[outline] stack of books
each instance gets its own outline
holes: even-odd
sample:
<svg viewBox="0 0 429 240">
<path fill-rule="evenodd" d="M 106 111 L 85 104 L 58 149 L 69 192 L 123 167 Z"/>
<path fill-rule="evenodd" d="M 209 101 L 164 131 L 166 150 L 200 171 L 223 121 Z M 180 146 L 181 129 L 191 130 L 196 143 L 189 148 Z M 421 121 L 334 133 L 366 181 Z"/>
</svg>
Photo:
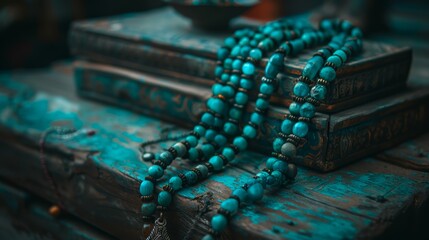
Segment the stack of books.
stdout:
<svg viewBox="0 0 429 240">
<path fill-rule="evenodd" d="M 204 111 L 206 99 L 211 95 L 211 86 L 214 82 L 214 69 L 216 65 L 216 52 L 229 32 L 207 32 L 193 28 L 191 22 L 167 8 L 144 13 L 124 15 L 75 23 L 71 29 L 69 41 L 72 52 L 77 58 L 75 65 L 75 82 L 80 96 L 113 104 L 140 112 L 185 127 L 189 127 L 198 122 L 200 114 Z M 306 145 L 299 150 L 298 164 L 322 171 L 329 171 L 356 160 L 395 145 L 428 129 L 429 111 L 429 90 L 408 88 L 406 84 L 412 58 L 412 50 L 406 47 L 396 47 L 376 42 L 365 41 L 363 52 L 337 71 L 337 80 L 329 86 L 329 96 L 314 119 Z M 291 100 L 291 88 L 314 50 L 310 50 L 299 56 L 286 59 L 284 71 L 279 76 L 279 91 L 272 99 L 273 107 L 268 111 L 266 120 L 259 130 L 258 136 L 251 149 L 270 154 L 272 142 Z M 263 60 L 259 75 L 267 61 Z M 254 109 L 251 102 L 247 110 Z M 250 94 L 255 98 L 256 91 Z"/>
</svg>

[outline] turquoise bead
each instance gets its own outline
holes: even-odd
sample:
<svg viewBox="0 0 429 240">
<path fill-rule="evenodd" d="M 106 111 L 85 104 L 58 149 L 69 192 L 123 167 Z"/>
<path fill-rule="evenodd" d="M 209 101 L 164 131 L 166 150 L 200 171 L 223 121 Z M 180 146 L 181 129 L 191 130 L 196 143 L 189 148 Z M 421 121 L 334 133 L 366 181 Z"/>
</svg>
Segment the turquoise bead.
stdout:
<svg viewBox="0 0 429 240">
<path fill-rule="evenodd" d="M 198 125 L 194 127 L 194 131 L 200 135 L 200 136 L 204 136 L 206 129 L 200 125 Z"/>
<path fill-rule="evenodd" d="M 224 129 L 224 132 L 230 135 L 235 135 L 238 131 L 238 126 L 236 124 L 229 122 L 227 122 L 224 126 L 223 131 Z"/>
<path fill-rule="evenodd" d="M 240 136 L 234 138 L 233 143 L 238 149 L 242 151 L 246 149 L 247 147 L 247 140 L 244 138 Z"/>
<path fill-rule="evenodd" d="M 148 196 L 153 194 L 154 189 L 154 185 L 151 181 L 145 180 L 140 184 L 139 192 L 140 191 L 141 196 Z"/>
<path fill-rule="evenodd" d="M 143 203 L 141 206 L 141 211 L 144 216 L 149 216 L 153 214 L 155 212 L 156 208 L 156 204 L 154 202 L 150 202 L 148 203 Z"/>
<path fill-rule="evenodd" d="M 238 75 L 236 74 L 234 74 L 230 76 L 230 82 L 234 84 L 236 86 L 238 86 L 240 79 Z"/>
<path fill-rule="evenodd" d="M 233 149 L 228 147 L 224 148 L 222 151 L 222 155 L 226 157 L 229 161 L 233 160 L 235 157 L 235 153 Z"/>
<path fill-rule="evenodd" d="M 250 41 L 250 46 L 252 47 L 256 47 L 258 44 L 258 42 L 254 39 Z"/>
<path fill-rule="evenodd" d="M 255 67 L 252 63 L 248 62 L 247 62 L 243 64 L 242 68 L 242 72 L 247 75 L 253 75 L 255 72 Z"/>
<path fill-rule="evenodd" d="M 249 138 L 255 138 L 257 134 L 257 132 L 255 128 L 249 125 L 247 125 L 243 128 L 243 132 L 244 136 L 245 136 Z"/>
<path fill-rule="evenodd" d="M 293 89 L 293 92 L 296 96 L 301 97 L 305 97 L 309 94 L 310 90 L 308 84 L 301 82 L 297 82 L 299 83 L 296 83 Z"/>
<path fill-rule="evenodd" d="M 232 64 L 232 68 L 236 70 L 240 70 L 243 64 L 243 62 L 241 60 L 237 59 L 235 60 L 234 60 Z"/>
<path fill-rule="evenodd" d="M 264 35 L 260 33 L 258 33 L 254 35 L 254 39 L 257 41 L 262 41 L 260 40 L 264 39 Z"/>
<path fill-rule="evenodd" d="M 212 217 L 211 222 L 211 226 L 214 231 L 218 232 L 222 232 L 227 226 L 227 221 L 226 217 L 221 214 L 216 214 L 216 215 Z"/>
<path fill-rule="evenodd" d="M 241 110 L 237 108 L 231 108 L 229 112 L 230 119 L 231 118 L 238 120 L 241 119 L 242 114 L 242 110 Z"/>
<path fill-rule="evenodd" d="M 186 141 L 190 144 L 191 147 L 195 147 L 198 143 L 198 139 L 194 136 L 192 135 L 190 135 L 186 137 Z"/>
<path fill-rule="evenodd" d="M 223 87 L 221 92 L 222 92 L 221 94 L 227 98 L 232 98 L 230 97 L 234 96 L 235 92 L 234 88 L 232 88 L 232 87 L 228 85 Z"/>
<path fill-rule="evenodd" d="M 225 48 L 220 48 L 217 53 L 217 57 L 219 61 L 220 59 L 221 61 L 225 59 L 227 56 L 228 58 L 229 52 L 229 50 Z"/>
<path fill-rule="evenodd" d="M 283 65 L 284 55 L 280 53 L 274 53 L 270 58 L 265 68 L 265 76 L 272 79 L 276 78 L 277 74 L 280 72 L 283 67 Z"/>
<path fill-rule="evenodd" d="M 276 171 L 272 171 L 271 176 L 275 178 L 275 184 L 273 185 L 279 185 L 284 182 L 285 179 L 284 174 L 279 171 L 275 170 Z"/>
<path fill-rule="evenodd" d="M 225 46 L 230 47 L 228 48 L 233 48 L 236 44 L 236 40 L 232 37 L 229 37 L 225 39 L 224 42 Z"/>
<path fill-rule="evenodd" d="M 172 197 L 170 193 L 166 191 L 161 191 L 158 195 L 158 204 L 162 206 L 167 207 L 169 206 L 172 200 Z"/>
<path fill-rule="evenodd" d="M 262 51 L 260 49 L 256 48 L 255 48 L 251 50 L 249 54 L 250 57 L 256 60 L 260 60 L 262 57 Z"/>
<path fill-rule="evenodd" d="M 267 38 L 265 39 L 260 42 L 259 41 L 258 47 L 266 51 L 271 51 L 273 49 L 274 45 L 273 41 L 271 39 Z"/>
<path fill-rule="evenodd" d="M 340 67 L 342 64 L 343 63 L 340 57 L 338 56 L 330 56 L 327 60 L 327 62 L 333 63 L 336 67 Z"/>
<path fill-rule="evenodd" d="M 273 31 L 270 35 L 270 37 L 276 40 L 278 44 L 279 43 L 282 41 L 282 40 L 284 36 L 283 32 L 280 30 L 276 30 L 278 31 Z"/>
<path fill-rule="evenodd" d="M 327 45 L 329 46 L 335 50 L 339 49 L 340 47 L 341 46 L 337 43 L 335 42 L 331 42 Z"/>
<path fill-rule="evenodd" d="M 214 140 L 218 145 L 222 146 L 226 144 L 227 142 L 227 138 L 224 136 L 220 134 L 217 134 L 214 139 Z"/>
<path fill-rule="evenodd" d="M 304 77 L 308 77 L 310 80 L 314 80 L 317 75 L 317 74 L 323 65 L 323 58 L 319 56 L 315 56 L 309 60 L 305 66 L 302 72 L 302 74 Z"/>
<path fill-rule="evenodd" d="M 260 86 L 260 92 L 264 94 L 269 95 L 273 93 L 274 89 L 275 88 L 271 85 L 266 83 L 262 83 Z"/>
<path fill-rule="evenodd" d="M 256 101 L 256 107 L 262 110 L 264 110 L 268 108 L 269 106 L 269 101 L 266 100 L 261 98 L 258 98 Z"/>
<path fill-rule="evenodd" d="M 249 46 L 243 46 L 241 49 L 240 53 L 241 57 L 246 58 L 248 57 L 251 50 L 251 47 Z M 248 42 L 250 42 L 249 40 Z"/>
<path fill-rule="evenodd" d="M 216 66 L 215 71 L 216 72 L 214 72 L 216 77 L 221 77 L 222 73 L 223 75 L 223 69 L 224 71 L 223 67 L 219 66 Z"/>
<path fill-rule="evenodd" d="M 198 158 L 198 150 L 194 148 L 190 148 L 192 149 L 189 149 L 188 154 L 188 159 L 191 161 L 196 161 Z"/>
<path fill-rule="evenodd" d="M 307 135 L 308 131 L 308 127 L 307 123 L 300 121 L 296 123 L 295 123 L 292 130 L 293 134 L 299 137 L 305 137 Z"/>
<path fill-rule="evenodd" d="M 214 116 L 210 113 L 207 112 L 203 114 L 201 118 L 201 121 L 209 125 L 213 125 L 214 123 Z"/>
<path fill-rule="evenodd" d="M 225 104 L 223 100 L 216 98 L 210 98 L 207 103 L 208 108 L 209 108 L 215 112 L 219 114 L 222 114 L 225 108 Z"/>
<path fill-rule="evenodd" d="M 224 60 L 223 67 L 226 69 L 230 69 L 232 68 L 232 64 L 233 60 L 230 58 L 228 58 Z M 227 73 L 226 75 L 228 75 Z"/>
<path fill-rule="evenodd" d="M 251 114 L 250 121 L 255 124 L 258 125 L 260 125 L 261 124 L 263 120 L 263 116 L 260 114 L 256 112 L 255 112 Z"/>
<path fill-rule="evenodd" d="M 340 49 L 340 50 L 335 51 L 333 55 L 335 56 L 339 56 L 341 58 L 342 62 L 346 62 L 347 60 L 347 55 L 344 51 Z"/>
<path fill-rule="evenodd" d="M 250 90 L 253 86 L 253 82 L 251 80 L 245 79 L 241 79 L 240 83 L 240 87 L 242 87 L 244 89 Z"/>
<path fill-rule="evenodd" d="M 209 163 L 214 167 L 212 168 L 216 171 L 218 171 L 222 170 L 223 166 L 223 160 L 218 156 L 214 156 L 209 159 Z"/>
<path fill-rule="evenodd" d="M 159 160 L 167 164 L 170 164 L 174 158 L 172 154 L 168 151 L 166 151 L 162 152 L 159 156 Z"/>
<path fill-rule="evenodd" d="M 336 78 L 336 74 L 335 70 L 331 67 L 324 67 L 320 72 L 319 76 L 327 81 L 332 81 Z"/>
<path fill-rule="evenodd" d="M 310 103 L 307 102 L 303 104 L 300 109 L 300 115 L 303 117 L 312 118 L 315 114 L 316 108 L 315 110 L 315 106 Z"/>
<path fill-rule="evenodd" d="M 271 169 L 272 169 L 272 167 L 275 162 L 279 161 L 277 158 L 271 157 L 267 159 L 266 164 L 266 168 Z"/>
<path fill-rule="evenodd" d="M 215 150 L 213 146 L 214 145 L 209 144 L 205 144 L 201 146 L 201 149 L 203 153 L 205 158 L 207 158 L 212 155 L 213 155 Z"/>
<path fill-rule="evenodd" d="M 186 179 L 188 184 L 191 185 L 195 184 L 197 182 L 198 178 L 197 174 L 195 172 L 191 171 L 187 171 L 185 174 Z"/>
<path fill-rule="evenodd" d="M 262 184 L 258 182 L 255 183 L 249 187 L 247 191 L 250 202 L 251 200 L 252 202 L 261 200 L 263 197 L 264 190 Z"/>
<path fill-rule="evenodd" d="M 242 105 L 246 104 L 248 100 L 248 96 L 247 94 L 242 92 L 238 92 L 235 97 L 235 102 L 238 104 Z"/>
<path fill-rule="evenodd" d="M 291 41 L 290 40 L 290 44 L 294 47 L 292 47 L 292 54 L 296 55 L 301 52 L 304 48 L 304 41 L 300 39 L 296 39 Z"/>
<path fill-rule="evenodd" d="M 262 29 L 263 34 L 267 35 L 271 33 L 274 29 L 273 27 L 269 25 L 265 25 L 264 27 L 263 25 L 263 31 Z"/>
<path fill-rule="evenodd" d="M 333 28 L 332 22 L 333 21 L 329 20 L 325 19 L 327 20 L 322 20 L 320 24 L 320 27 L 324 30 L 332 30 Z"/>
<path fill-rule="evenodd" d="M 353 28 L 351 34 L 353 36 L 358 38 L 362 38 L 363 36 L 363 35 L 362 31 L 358 28 Z"/>
<path fill-rule="evenodd" d="M 221 94 L 223 87 L 221 84 L 217 83 L 212 86 L 212 91 L 213 95 L 217 95 Z"/>
<path fill-rule="evenodd" d="M 223 82 L 225 83 L 229 80 L 230 76 L 230 75 L 226 73 L 223 73 L 221 76 L 222 83 Z"/>
<path fill-rule="evenodd" d="M 204 236 L 201 240 L 214 240 L 216 239 L 212 236 L 208 234 Z"/>
<path fill-rule="evenodd" d="M 208 170 L 207 166 L 200 164 L 201 165 L 197 165 L 195 168 L 199 170 L 201 174 L 202 178 L 204 178 L 208 176 Z"/>
<path fill-rule="evenodd" d="M 232 196 L 236 196 L 240 199 L 240 203 L 241 201 L 242 203 L 246 201 L 247 201 L 248 195 L 247 191 L 241 188 L 240 188 L 233 190 Z"/>
<path fill-rule="evenodd" d="M 223 124 L 223 119 L 218 117 L 215 117 L 214 120 L 214 125 L 213 126 L 217 127 L 221 127 Z"/>
<path fill-rule="evenodd" d="M 239 55 L 240 51 L 240 46 L 236 46 L 232 48 L 230 55 L 231 57 L 235 57 Z"/>
<path fill-rule="evenodd" d="M 216 135 L 217 134 L 215 130 L 211 129 L 209 129 L 206 131 L 205 138 L 209 141 L 215 140 L 214 139 L 214 138 Z"/>
<path fill-rule="evenodd" d="M 280 152 L 281 150 L 281 148 L 285 141 L 281 138 L 275 138 L 273 142 L 273 150 L 276 152 Z"/>
<path fill-rule="evenodd" d="M 176 191 L 182 188 L 182 180 L 181 178 L 177 176 L 174 176 L 169 179 L 169 186 L 173 188 Z"/>
<path fill-rule="evenodd" d="M 293 127 L 294 123 L 290 120 L 288 119 L 286 119 L 282 122 L 281 127 L 281 131 L 285 134 L 291 134 L 292 132 Z"/>
<path fill-rule="evenodd" d="M 324 100 L 326 98 L 327 90 L 325 86 L 318 84 L 314 86 L 313 86 L 311 90 L 311 96 L 316 99 L 319 100 Z"/>
<path fill-rule="evenodd" d="M 227 211 L 232 215 L 237 213 L 239 205 L 237 200 L 233 198 L 228 198 L 230 199 L 227 199 L 221 203 L 220 208 L 221 208 Z"/>
<path fill-rule="evenodd" d="M 307 46 L 311 46 L 314 42 L 314 39 L 311 33 L 304 33 L 301 37 L 301 39 L 305 42 Z"/>
<path fill-rule="evenodd" d="M 153 166 L 149 167 L 148 172 L 150 176 L 156 179 L 157 179 L 163 176 L 164 172 L 164 171 L 161 166 L 155 165 L 151 165 Z"/>
<path fill-rule="evenodd" d="M 186 146 L 182 143 L 181 142 L 174 144 L 172 147 L 176 150 L 177 154 L 178 157 L 182 157 L 186 154 L 187 150 Z"/>
<path fill-rule="evenodd" d="M 292 102 L 289 106 L 289 112 L 294 115 L 299 115 L 299 112 L 302 104 L 296 102 Z"/>
<path fill-rule="evenodd" d="M 295 145 L 291 143 L 287 142 L 286 143 L 282 145 L 281 149 L 281 153 L 284 155 L 285 155 L 289 157 L 293 157 L 297 154 L 296 153 L 297 150 Z"/>
<path fill-rule="evenodd" d="M 282 161 L 278 161 L 273 164 L 273 170 L 276 171 L 281 171 L 279 172 L 284 173 L 286 172 L 288 168 L 288 164 L 286 162 Z"/>
<path fill-rule="evenodd" d="M 349 21 L 345 20 L 346 21 L 343 21 L 341 26 L 342 30 L 346 32 L 350 30 L 353 26 Z"/>
</svg>

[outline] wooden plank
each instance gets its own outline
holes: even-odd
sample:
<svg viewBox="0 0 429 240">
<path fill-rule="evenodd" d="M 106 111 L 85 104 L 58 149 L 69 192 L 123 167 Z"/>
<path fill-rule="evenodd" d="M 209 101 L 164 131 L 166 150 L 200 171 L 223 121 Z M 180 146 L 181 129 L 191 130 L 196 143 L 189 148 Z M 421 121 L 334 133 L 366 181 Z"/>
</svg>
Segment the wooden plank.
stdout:
<svg viewBox="0 0 429 240">
<path fill-rule="evenodd" d="M 140 219 L 138 185 L 146 173 L 148 164 L 140 160 L 136 147 L 141 141 L 157 138 L 163 128 L 173 126 L 153 119 L 115 108 L 57 97 L 28 90 L 29 94 L 22 94 L 24 87 L 17 82 L 9 83 L 18 94 L 0 94 L 0 135 L 3 142 L 0 146 L 2 154 L 0 176 L 53 202 L 59 201 L 44 177 L 40 159 L 39 141 L 42 133 L 51 126 L 73 126 L 79 129 L 90 128 L 96 131 L 95 135 L 80 134 L 72 138 L 64 140 L 54 135 L 48 137 L 45 150 L 48 168 L 57 184 L 60 197 L 69 212 L 119 238 L 136 238 L 140 235 L 142 223 Z M 261 239 L 321 239 L 370 238 L 383 235 L 387 232 L 400 233 L 393 226 L 406 215 L 411 217 L 400 230 L 409 229 L 405 234 L 410 234 L 411 228 L 406 228 L 417 221 L 415 213 L 426 207 L 429 187 L 429 174 L 402 168 L 372 159 L 367 160 L 328 174 L 322 174 L 302 169 L 295 183 L 276 193 L 269 194 L 260 204 L 248 207 L 233 220 L 226 237 L 241 239 L 250 237 Z M 175 199 L 175 206 L 168 215 L 170 235 L 183 237 L 191 225 L 198 205 L 194 198 L 210 191 L 214 196 L 214 209 L 231 191 L 258 170 L 264 157 L 255 153 L 241 154 L 232 167 L 199 185 L 180 192 Z M 200 236 L 207 231 L 208 219 L 215 212 L 211 211 L 198 222 L 193 236 Z M 175 162 L 167 172 L 167 177 L 193 165 L 184 160 Z M 165 142 L 153 150 L 168 146 Z M 185 130 L 178 128 L 177 133 Z"/>
</svg>

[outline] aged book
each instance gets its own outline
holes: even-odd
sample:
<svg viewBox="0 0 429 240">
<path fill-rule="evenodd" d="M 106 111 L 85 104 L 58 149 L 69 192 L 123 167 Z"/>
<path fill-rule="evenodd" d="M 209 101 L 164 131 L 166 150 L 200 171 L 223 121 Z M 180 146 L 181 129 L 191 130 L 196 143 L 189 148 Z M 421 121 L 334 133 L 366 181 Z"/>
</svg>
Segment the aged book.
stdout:
<svg viewBox="0 0 429 240">
<path fill-rule="evenodd" d="M 428 129 L 429 111 L 429 89 L 425 88 L 419 89 L 410 88 L 400 93 L 374 101 L 370 102 L 333 114 L 320 113 L 314 118 L 308 138 L 308 143 L 303 143 L 303 147 L 299 149 L 298 164 L 322 171 L 329 171 L 363 157 L 371 155 L 399 143 Z M 80 61 L 75 63 L 75 78 L 77 90 L 80 95 L 92 99 L 99 100 L 137 111 L 186 127 L 190 127 L 197 123 L 205 105 L 205 101 L 210 95 L 210 89 L 199 86 L 194 86 L 175 81 L 170 78 L 156 76 L 122 68 L 101 64 Z M 287 109 L 282 107 L 272 107 L 268 112 L 266 120 L 259 130 L 257 139 L 252 143 L 255 150 L 269 154 L 272 148 L 271 142 L 275 138 L 284 115 L 288 113 Z M 248 111 L 252 111 L 253 107 L 252 102 L 248 107 Z"/>
<path fill-rule="evenodd" d="M 216 65 L 216 51 L 221 45 L 224 37 L 230 33 L 224 32 L 206 32 L 192 28 L 191 23 L 171 10 L 167 8 L 148 12 L 118 16 L 80 22 L 73 24 L 70 34 L 69 41 L 72 53 L 80 58 L 115 66 L 171 77 L 171 79 L 200 86 L 209 86 L 213 84 L 214 78 L 214 69 Z M 336 112 L 388 95 L 401 89 L 405 86 L 411 62 L 411 49 L 406 47 L 395 47 L 375 42 L 365 41 L 362 54 L 354 58 L 337 72 L 338 79 L 329 88 L 329 96 L 319 110 L 327 113 Z M 295 80 L 314 51 L 313 49 L 305 52 L 298 57 L 289 58 L 285 64 L 284 70 L 279 76 L 280 90 L 273 98 L 274 105 L 285 106 L 291 101 L 290 93 Z M 247 21 L 240 21 L 232 26 L 239 27 L 246 25 Z M 262 63 L 262 68 L 266 63 L 266 58 Z M 259 69 L 260 75 L 263 69 Z"/>
</svg>

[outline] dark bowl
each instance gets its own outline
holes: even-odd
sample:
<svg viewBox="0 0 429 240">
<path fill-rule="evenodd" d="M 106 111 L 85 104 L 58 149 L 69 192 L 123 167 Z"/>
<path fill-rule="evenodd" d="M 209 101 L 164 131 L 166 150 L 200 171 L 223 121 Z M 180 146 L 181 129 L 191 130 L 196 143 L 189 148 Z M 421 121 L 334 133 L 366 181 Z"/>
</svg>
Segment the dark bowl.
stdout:
<svg viewBox="0 0 429 240">
<path fill-rule="evenodd" d="M 191 1 L 169 0 L 165 0 L 168 4 L 172 6 L 178 13 L 187 18 L 191 19 L 194 26 L 199 28 L 211 30 L 218 30 L 227 28 L 231 19 L 237 17 L 245 12 L 255 5 L 259 3 L 259 0 L 244 0 L 227 3 L 224 1 L 220 1 L 201 4 L 201 3 L 198 4 Z"/>
</svg>

